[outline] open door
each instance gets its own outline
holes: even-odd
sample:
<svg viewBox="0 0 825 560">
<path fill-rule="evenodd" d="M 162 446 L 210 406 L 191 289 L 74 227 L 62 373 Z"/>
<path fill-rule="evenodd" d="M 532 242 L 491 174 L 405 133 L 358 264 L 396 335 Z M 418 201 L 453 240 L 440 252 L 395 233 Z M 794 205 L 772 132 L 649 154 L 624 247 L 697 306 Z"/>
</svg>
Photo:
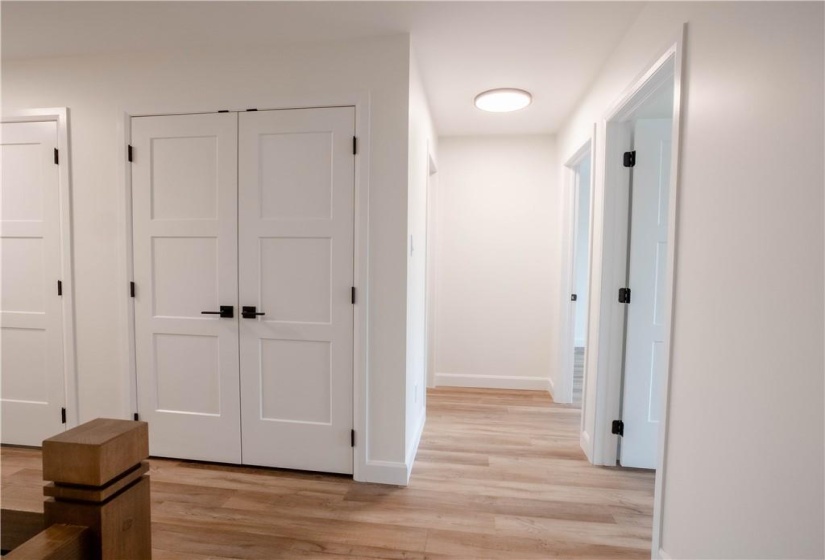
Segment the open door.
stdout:
<svg viewBox="0 0 825 560">
<path fill-rule="evenodd" d="M 628 282 L 630 290 L 627 318 L 622 406 L 623 435 L 620 451 L 620 462 L 622 466 L 654 469 L 656 464 L 659 422 L 662 408 L 662 396 L 661 385 L 665 374 L 666 312 L 666 265 L 668 250 L 668 215 L 672 120 L 667 119 L 638 119 L 634 126 L 635 165 L 632 169 L 630 195 L 630 228 Z"/>
</svg>

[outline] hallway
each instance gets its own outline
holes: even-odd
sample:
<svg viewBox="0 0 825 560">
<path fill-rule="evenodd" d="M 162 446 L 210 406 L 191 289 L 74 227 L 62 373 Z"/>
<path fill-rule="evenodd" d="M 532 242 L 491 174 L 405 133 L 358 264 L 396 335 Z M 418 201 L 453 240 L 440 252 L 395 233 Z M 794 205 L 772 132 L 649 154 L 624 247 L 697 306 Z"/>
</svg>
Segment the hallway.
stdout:
<svg viewBox="0 0 825 560">
<path fill-rule="evenodd" d="M 428 391 L 428 420 L 408 488 L 355 483 L 347 477 L 159 459 L 151 460 L 154 559 L 354 557 L 389 558 L 649 558 L 654 474 L 589 466 L 578 444 L 579 409 L 554 404 L 546 392 L 442 388 Z M 42 480 L 39 449 L 2 447 L 2 508 L 42 511 Z"/>
</svg>

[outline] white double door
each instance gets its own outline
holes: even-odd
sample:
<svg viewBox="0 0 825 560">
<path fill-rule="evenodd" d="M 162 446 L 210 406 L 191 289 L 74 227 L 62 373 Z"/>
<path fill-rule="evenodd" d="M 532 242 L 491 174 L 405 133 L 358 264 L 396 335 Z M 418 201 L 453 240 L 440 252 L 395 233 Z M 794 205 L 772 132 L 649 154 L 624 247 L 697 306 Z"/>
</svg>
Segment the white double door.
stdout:
<svg viewBox="0 0 825 560">
<path fill-rule="evenodd" d="M 54 156 L 57 143 L 57 122 L 20 122 L 0 124 L 0 396 L 2 411 L 2 443 L 40 446 L 43 440 L 65 429 L 61 411 L 65 401 L 65 388 L 62 303 L 57 282 L 61 280 L 61 257 L 60 196 L 58 170 Z"/>
<path fill-rule="evenodd" d="M 668 119 L 641 119 L 635 122 L 633 138 L 636 160 L 632 176 L 628 285 L 631 290 L 631 301 L 627 308 L 627 317 L 622 412 L 624 428 L 620 451 L 621 466 L 654 469 L 657 461 L 658 435 L 663 400 L 662 385 L 667 365 L 665 361 L 666 327 L 666 301 L 669 296 L 666 285 L 666 266 L 668 250 L 668 223 L 672 120 Z"/>
<path fill-rule="evenodd" d="M 353 311 L 350 293 L 353 285 L 354 107 L 148 117 L 132 118 L 132 169 L 136 355 L 139 417 L 149 422 L 151 455 L 352 474 L 352 417 Z"/>
</svg>

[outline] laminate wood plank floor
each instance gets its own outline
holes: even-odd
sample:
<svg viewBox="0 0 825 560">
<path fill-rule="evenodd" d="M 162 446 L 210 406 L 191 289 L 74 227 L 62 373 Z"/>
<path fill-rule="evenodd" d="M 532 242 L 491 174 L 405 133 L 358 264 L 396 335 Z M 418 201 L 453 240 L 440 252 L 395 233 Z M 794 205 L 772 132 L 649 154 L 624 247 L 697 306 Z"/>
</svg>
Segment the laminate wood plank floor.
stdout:
<svg viewBox="0 0 825 560">
<path fill-rule="evenodd" d="M 209 558 L 273 559 L 282 558 L 454 558 L 471 559 L 494 558 L 533 559 L 564 558 L 650 558 L 654 479 L 651 472 L 589 466 L 579 446 L 579 409 L 554 403 L 546 392 L 441 388 L 428 391 L 428 419 L 408 488 L 355 483 L 349 477 L 151 458 L 153 552 L 155 560 Z M 40 450 L 4 446 L 0 452 L 2 472 L 1 507 L 42 512 L 42 478 Z"/>
</svg>

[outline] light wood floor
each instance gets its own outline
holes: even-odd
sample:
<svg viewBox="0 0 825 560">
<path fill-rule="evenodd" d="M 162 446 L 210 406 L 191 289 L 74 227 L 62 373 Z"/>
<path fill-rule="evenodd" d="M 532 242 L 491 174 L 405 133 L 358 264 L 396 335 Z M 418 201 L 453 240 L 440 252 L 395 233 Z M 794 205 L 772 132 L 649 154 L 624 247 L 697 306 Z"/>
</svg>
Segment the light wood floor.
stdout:
<svg viewBox="0 0 825 560">
<path fill-rule="evenodd" d="M 428 392 L 428 420 L 409 488 L 354 483 L 346 477 L 151 459 L 154 559 L 234 558 L 261 559 L 318 557 L 381 558 L 612 558 L 649 558 L 653 487 L 653 473 L 594 467 L 587 463 L 578 445 L 579 409 L 553 403 L 547 393 L 472 389 L 439 389 Z M 2 504 L 4 508 L 41 511 L 43 498 L 39 450 L 4 447 L 0 452 L 2 471 Z"/>
</svg>

